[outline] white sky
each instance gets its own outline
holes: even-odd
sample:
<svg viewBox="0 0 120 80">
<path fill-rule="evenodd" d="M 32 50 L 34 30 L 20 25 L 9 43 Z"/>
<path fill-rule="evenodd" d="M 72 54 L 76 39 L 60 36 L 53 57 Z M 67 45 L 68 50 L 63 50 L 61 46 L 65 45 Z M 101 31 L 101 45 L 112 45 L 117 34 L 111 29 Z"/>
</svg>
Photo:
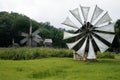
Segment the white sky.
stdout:
<svg viewBox="0 0 120 80">
<path fill-rule="evenodd" d="M 12 12 L 10 11 L 21 13 L 19 14 L 23 14 L 39 22 L 50 22 L 51 24 L 52 25 L 59 28 L 68 28 L 61 24 L 70 13 L 69 10 L 71 10 L 79 7 L 79 5 L 85 6 L 89 6 L 92 7 L 96 5 L 96 4 L 102 9 L 109 12 L 110 15 L 114 22 L 115 21 L 118 19 L 120 19 L 120 0 L 0 0 L 0 11 L 5 11 Z"/>
</svg>

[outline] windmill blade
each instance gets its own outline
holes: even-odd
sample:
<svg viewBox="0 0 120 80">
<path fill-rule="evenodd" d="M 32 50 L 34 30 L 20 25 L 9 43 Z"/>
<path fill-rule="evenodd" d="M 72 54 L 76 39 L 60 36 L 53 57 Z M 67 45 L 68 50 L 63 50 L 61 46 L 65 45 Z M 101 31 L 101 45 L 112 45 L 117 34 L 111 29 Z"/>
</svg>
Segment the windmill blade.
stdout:
<svg viewBox="0 0 120 80">
<path fill-rule="evenodd" d="M 96 59 L 96 55 L 92 44 L 91 39 L 89 39 L 89 47 L 88 54 L 87 58 L 90 59 Z"/>
<path fill-rule="evenodd" d="M 69 26 L 73 28 L 79 29 L 70 19 L 68 16 L 66 19 L 62 24 Z"/>
<path fill-rule="evenodd" d="M 67 43 L 68 48 L 71 49 L 83 39 L 82 37 L 81 39 L 80 39 L 75 42 L 71 43 Z"/>
<path fill-rule="evenodd" d="M 91 7 L 86 7 L 80 6 L 84 19 L 84 21 L 87 21 L 88 15 L 90 8 Z"/>
<path fill-rule="evenodd" d="M 101 27 L 95 28 L 95 30 L 102 31 L 111 32 L 115 32 L 115 28 L 114 27 L 115 23 L 110 23 L 112 24 L 106 25 Z"/>
<path fill-rule="evenodd" d="M 87 36 L 83 36 L 83 39 L 77 44 L 72 48 L 73 50 L 77 51 L 81 48 L 85 41 Z"/>
<path fill-rule="evenodd" d="M 21 36 L 26 37 L 28 36 L 28 34 L 23 32 L 22 31 Z"/>
<path fill-rule="evenodd" d="M 82 33 L 78 33 L 74 34 L 70 33 L 64 31 L 64 35 L 63 39 L 67 39 L 73 37 L 80 35 Z"/>
<path fill-rule="evenodd" d="M 40 29 L 37 30 L 32 33 L 32 36 L 37 35 L 39 32 L 40 34 Z"/>
<path fill-rule="evenodd" d="M 41 41 L 43 41 L 42 37 L 38 35 L 35 35 L 36 39 L 37 38 Z"/>
<path fill-rule="evenodd" d="M 25 44 L 23 43 L 27 42 L 28 38 L 27 37 L 23 39 L 19 42 L 22 44 Z"/>
<path fill-rule="evenodd" d="M 73 10 L 70 10 L 71 14 L 83 25 L 82 20 L 81 20 L 78 8 L 77 8 Z"/>
<path fill-rule="evenodd" d="M 96 26 L 96 27 L 107 22 L 110 22 L 112 20 L 109 15 L 107 11 L 95 24 L 94 26 Z"/>
<path fill-rule="evenodd" d="M 84 56 L 86 46 L 88 38 L 87 37 L 85 41 L 79 50 L 75 52 L 82 56 Z"/>
<path fill-rule="evenodd" d="M 35 37 L 31 40 L 33 40 L 37 43 L 40 43 L 41 39 L 39 39 Z"/>
<path fill-rule="evenodd" d="M 106 51 L 109 47 L 102 42 L 98 39 L 93 36 L 92 36 L 94 40 L 101 52 L 102 52 Z"/>
<path fill-rule="evenodd" d="M 42 39 L 42 37 L 38 35 L 35 35 L 36 38 L 41 39 Z"/>
<path fill-rule="evenodd" d="M 114 34 L 107 34 L 103 33 L 93 32 L 98 35 L 105 40 L 112 44 L 113 40 L 115 36 Z"/>
<path fill-rule="evenodd" d="M 104 10 L 100 9 L 96 4 L 96 6 L 93 13 L 91 20 L 91 23 L 95 21 L 93 20 L 96 20 L 98 17 L 103 11 Z"/>
</svg>

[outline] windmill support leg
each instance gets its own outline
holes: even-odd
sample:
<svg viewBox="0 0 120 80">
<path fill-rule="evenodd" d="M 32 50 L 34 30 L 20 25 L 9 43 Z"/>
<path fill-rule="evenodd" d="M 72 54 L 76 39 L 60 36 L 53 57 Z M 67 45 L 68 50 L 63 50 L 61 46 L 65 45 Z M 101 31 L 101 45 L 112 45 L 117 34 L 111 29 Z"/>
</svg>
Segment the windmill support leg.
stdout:
<svg viewBox="0 0 120 80">
<path fill-rule="evenodd" d="M 85 61 L 92 62 L 96 62 L 98 60 L 96 59 L 89 59 L 87 58 L 87 54 L 83 54 L 85 55 L 83 57 L 76 53 L 73 53 L 73 59 L 77 61 Z"/>
<path fill-rule="evenodd" d="M 73 54 L 73 59 L 78 61 L 82 60 L 86 59 L 85 58 L 76 53 Z"/>
</svg>

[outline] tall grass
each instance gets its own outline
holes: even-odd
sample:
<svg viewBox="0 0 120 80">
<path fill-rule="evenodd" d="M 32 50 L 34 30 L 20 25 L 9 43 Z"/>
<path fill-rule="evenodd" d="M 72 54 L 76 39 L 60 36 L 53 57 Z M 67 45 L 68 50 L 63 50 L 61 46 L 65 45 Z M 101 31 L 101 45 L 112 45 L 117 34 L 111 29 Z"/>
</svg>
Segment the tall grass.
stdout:
<svg viewBox="0 0 120 80">
<path fill-rule="evenodd" d="M 112 52 L 108 52 L 100 53 L 102 52 L 97 52 L 97 58 L 105 58 L 114 59 L 115 57 L 115 56 Z"/>
<path fill-rule="evenodd" d="M 71 50 L 65 49 L 61 49 L 47 48 L 42 47 L 40 48 L 29 48 L 25 47 L 23 48 L 13 48 L 1 49 L 0 52 L 0 59 L 4 59 L 15 60 L 24 60 L 33 59 L 37 59 L 51 57 L 72 57 L 73 55 L 73 51 Z"/>
<path fill-rule="evenodd" d="M 64 49 L 59 49 L 61 48 L 57 49 L 51 48 L 42 47 L 38 48 L 39 47 L 36 48 L 24 47 L 22 48 L 8 48 L 0 49 L 0 59 L 13 60 L 22 60 L 37 59 L 43 58 L 54 57 L 73 57 L 73 51 L 72 50 Z M 97 52 L 97 58 L 113 58 L 111 59 L 115 58 L 114 54 L 110 52 L 105 52 L 103 53 Z"/>
</svg>

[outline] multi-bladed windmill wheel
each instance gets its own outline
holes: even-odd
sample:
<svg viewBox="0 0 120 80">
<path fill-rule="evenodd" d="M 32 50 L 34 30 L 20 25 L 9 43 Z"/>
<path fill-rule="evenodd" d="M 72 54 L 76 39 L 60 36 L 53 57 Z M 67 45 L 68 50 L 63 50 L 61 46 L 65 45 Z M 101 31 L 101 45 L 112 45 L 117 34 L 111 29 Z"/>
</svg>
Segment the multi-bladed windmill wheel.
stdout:
<svg viewBox="0 0 120 80">
<path fill-rule="evenodd" d="M 68 17 L 66 19 L 62 24 L 66 25 L 70 27 L 78 29 L 73 33 L 65 32 L 64 33 L 64 40 L 66 40 L 66 43 L 69 49 L 73 49 L 75 52 L 76 53 L 82 57 L 84 57 L 86 55 L 87 60 L 88 59 L 96 59 L 96 52 L 98 51 L 103 52 L 107 50 L 112 43 L 115 35 L 114 25 L 115 24 L 111 22 L 111 19 L 108 13 L 109 12 L 106 12 L 101 9 L 96 5 L 93 11 L 91 9 L 91 12 L 93 13 L 89 14 L 90 10 L 90 7 L 86 7 L 80 6 L 80 10 L 79 8 L 73 9 L 75 10 L 70 10 L 70 12 L 75 18 L 82 26 L 78 26 L 74 24 L 72 20 Z M 91 18 L 87 16 L 90 16 L 91 14 Z M 87 20 L 90 19 L 89 21 Z"/>
<path fill-rule="evenodd" d="M 23 32 L 22 31 L 21 36 L 26 37 L 19 42 L 22 44 L 27 43 L 25 44 L 30 47 L 33 46 L 38 46 L 36 45 L 35 44 L 36 43 L 37 44 L 38 42 L 38 44 L 42 41 L 43 41 L 42 37 L 38 35 L 40 33 L 40 29 L 35 30 L 37 31 L 32 32 L 32 24 L 30 20 L 30 24 L 29 33 L 25 33 Z M 34 44 L 33 43 L 34 41 Z"/>
</svg>

